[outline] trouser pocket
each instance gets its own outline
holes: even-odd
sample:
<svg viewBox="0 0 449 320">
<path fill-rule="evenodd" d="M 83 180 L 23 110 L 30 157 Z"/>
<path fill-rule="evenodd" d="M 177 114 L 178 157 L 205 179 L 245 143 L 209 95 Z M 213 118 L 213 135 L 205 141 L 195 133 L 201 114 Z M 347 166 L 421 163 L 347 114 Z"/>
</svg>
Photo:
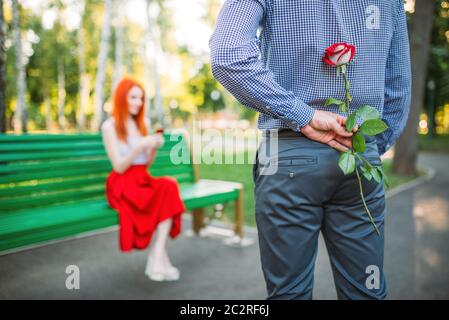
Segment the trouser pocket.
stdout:
<svg viewBox="0 0 449 320">
<path fill-rule="evenodd" d="M 256 150 L 256 152 L 252 169 L 253 181 L 255 185 L 256 181 L 258 173 L 258 150 Z"/>
</svg>

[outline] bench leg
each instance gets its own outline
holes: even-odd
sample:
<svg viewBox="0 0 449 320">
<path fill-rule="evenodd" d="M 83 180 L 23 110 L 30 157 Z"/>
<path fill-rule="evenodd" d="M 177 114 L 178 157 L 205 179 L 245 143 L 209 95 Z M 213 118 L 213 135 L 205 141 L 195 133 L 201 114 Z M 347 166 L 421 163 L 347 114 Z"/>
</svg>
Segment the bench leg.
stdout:
<svg viewBox="0 0 449 320">
<path fill-rule="evenodd" d="M 193 230 L 196 235 L 198 235 L 200 231 L 204 226 L 204 208 L 197 208 L 199 209 L 195 209 L 192 211 L 193 217 Z"/>
<path fill-rule="evenodd" d="M 243 207 L 243 188 L 239 189 L 239 195 L 235 202 L 235 225 L 234 230 L 235 234 L 239 236 L 242 240 L 243 238 L 243 226 L 244 222 Z"/>
</svg>

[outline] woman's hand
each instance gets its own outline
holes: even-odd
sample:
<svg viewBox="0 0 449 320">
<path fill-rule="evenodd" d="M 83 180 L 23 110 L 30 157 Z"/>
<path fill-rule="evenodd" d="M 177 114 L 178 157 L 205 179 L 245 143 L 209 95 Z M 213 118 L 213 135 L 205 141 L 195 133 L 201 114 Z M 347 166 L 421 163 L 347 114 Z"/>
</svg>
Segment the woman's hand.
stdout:
<svg viewBox="0 0 449 320">
<path fill-rule="evenodd" d="M 157 144 L 157 142 L 154 136 L 144 136 L 139 142 L 137 146 L 138 149 L 141 150 L 152 149 L 156 148 Z"/>
<path fill-rule="evenodd" d="M 165 141 L 162 135 L 158 134 L 156 135 L 152 135 L 143 137 L 140 141 L 138 145 L 138 148 L 141 150 L 159 148 Z"/>
<path fill-rule="evenodd" d="M 157 134 L 154 136 L 156 141 L 156 145 L 158 148 L 164 144 L 165 140 L 162 134 Z"/>
</svg>

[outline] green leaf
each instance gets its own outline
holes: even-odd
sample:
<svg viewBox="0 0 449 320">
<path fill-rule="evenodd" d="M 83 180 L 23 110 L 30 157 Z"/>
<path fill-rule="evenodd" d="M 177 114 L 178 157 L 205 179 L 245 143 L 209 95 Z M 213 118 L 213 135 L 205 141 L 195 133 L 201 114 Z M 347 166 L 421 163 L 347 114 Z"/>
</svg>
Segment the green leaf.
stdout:
<svg viewBox="0 0 449 320">
<path fill-rule="evenodd" d="M 364 136 L 357 132 L 353 135 L 352 144 L 353 149 L 357 152 L 361 153 L 365 151 L 366 147 L 365 139 Z"/>
<path fill-rule="evenodd" d="M 373 167 L 371 163 L 368 162 L 370 161 L 365 160 L 364 163 L 364 167 L 369 171 L 370 171 L 372 167 Z"/>
<path fill-rule="evenodd" d="M 373 107 L 372 107 L 368 105 L 364 105 L 362 106 L 356 110 L 357 116 L 359 116 L 363 121 L 373 119 L 379 119 L 380 115 L 379 111 Z"/>
<path fill-rule="evenodd" d="M 388 188 L 390 186 L 390 182 L 387 175 L 385 173 L 382 166 L 381 166 L 379 167 L 378 168 L 380 173 L 384 179 L 385 184 Z"/>
<path fill-rule="evenodd" d="M 360 167 L 360 168 L 364 177 L 369 181 L 371 181 L 372 177 L 372 176 L 369 171 L 370 170 L 368 170 L 363 166 Z"/>
<path fill-rule="evenodd" d="M 353 172 L 354 172 L 355 166 L 355 157 L 352 153 L 344 152 L 340 155 L 339 159 L 338 164 L 341 169 L 345 175 L 349 174 Z"/>
<path fill-rule="evenodd" d="M 340 71 L 341 67 L 339 65 L 336 69 L 337 73 L 337 77 L 341 76 L 340 75 Z"/>
<path fill-rule="evenodd" d="M 354 112 L 349 115 L 349 116 L 346 120 L 346 124 L 345 124 L 347 132 L 348 130 L 350 133 L 353 129 L 356 123 L 356 113 Z"/>
<path fill-rule="evenodd" d="M 347 106 L 346 103 L 342 103 L 344 104 L 340 104 L 339 107 L 339 111 L 342 112 L 347 113 L 349 111 Z"/>
<path fill-rule="evenodd" d="M 372 136 L 380 133 L 384 131 L 388 128 L 387 124 L 383 121 L 379 119 L 370 119 L 365 121 L 364 121 L 360 127 L 360 132 L 361 132 L 367 135 Z"/>
<path fill-rule="evenodd" d="M 325 101 L 324 106 L 328 107 L 327 106 L 335 104 L 335 105 L 339 105 L 344 104 L 344 102 L 340 100 L 333 98 L 329 98 Z"/>
<path fill-rule="evenodd" d="M 381 174 L 378 169 L 378 167 L 372 167 L 370 171 L 371 174 L 376 182 L 380 183 L 381 181 Z"/>
</svg>

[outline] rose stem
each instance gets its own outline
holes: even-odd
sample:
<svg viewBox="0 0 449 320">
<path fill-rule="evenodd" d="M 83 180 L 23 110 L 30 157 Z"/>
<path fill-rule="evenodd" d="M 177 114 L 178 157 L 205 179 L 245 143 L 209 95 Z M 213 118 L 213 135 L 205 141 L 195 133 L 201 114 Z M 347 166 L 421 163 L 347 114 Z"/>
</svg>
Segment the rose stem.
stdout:
<svg viewBox="0 0 449 320">
<path fill-rule="evenodd" d="M 361 178 L 358 171 L 357 165 L 355 165 L 355 169 L 358 181 L 360 192 L 361 197 L 362 201 L 370 219 L 370 220 L 374 227 L 378 235 L 380 235 L 380 232 L 377 227 L 372 216 L 368 207 L 365 201 L 365 199 L 363 194 L 363 190 L 361 180 Z"/>
<path fill-rule="evenodd" d="M 344 78 L 345 84 L 345 89 L 346 93 L 345 98 L 345 105 L 346 109 L 345 111 L 349 113 L 349 83 L 346 72 L 346 65 L 343 65 L 342 68 L 342 73 Z"/>
</svg>

